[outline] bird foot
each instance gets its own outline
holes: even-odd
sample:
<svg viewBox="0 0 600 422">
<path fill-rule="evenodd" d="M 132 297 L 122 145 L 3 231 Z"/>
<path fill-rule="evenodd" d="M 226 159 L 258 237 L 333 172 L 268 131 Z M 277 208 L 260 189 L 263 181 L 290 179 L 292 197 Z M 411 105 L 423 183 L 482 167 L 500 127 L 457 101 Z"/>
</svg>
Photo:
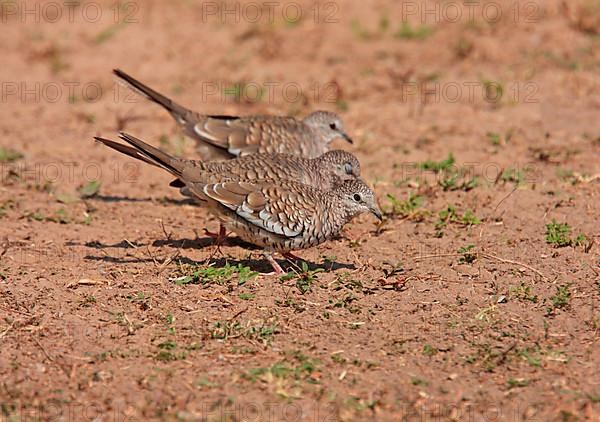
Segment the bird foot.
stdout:
<svg viewBox="0 0 600 422">
<path fill-rule="evenodd" d="M 274 272 L 269 274 L 281 275 L 285 273 L 282 268 L 279 264 L 273 257 L 272 255 L 266 255 L 265 253 L 265 257 L 270 264 L 274 270 Z"/>
<path fill-rule="evenodd" d="M 214 239 L 216 244 L 219 246 L 226 244 L 227 240 L 227 233 L 225 227 L 221 224 L 218 233 L 211 232 L 207 229 L 205 227 L 204 232 L 205 235 Z"/>
</svg>

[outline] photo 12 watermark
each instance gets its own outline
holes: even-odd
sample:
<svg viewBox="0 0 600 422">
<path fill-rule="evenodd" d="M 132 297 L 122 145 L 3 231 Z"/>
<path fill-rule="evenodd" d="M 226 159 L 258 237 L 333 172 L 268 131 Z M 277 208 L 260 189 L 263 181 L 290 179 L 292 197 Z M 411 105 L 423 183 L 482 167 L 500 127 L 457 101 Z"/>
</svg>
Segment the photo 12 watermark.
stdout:
<svg viewBox="0 0 600 422">
<path fill-rule="evenodd" d="M 300 83 L 292 81 L 288 82 L 264 81 L 262 82 L 246 82 L 228 83 L 202 82 L 200 90 L 201 96 L 201 102 L 205 103 L 212 99 L 216 99 L 221 102 L 247 102 L 252 103 L 263 102 L 274 103 L 280 101 L 288 103 L 297 103 L 306 100 L 316 103 L 334 103 L 338 102 L 341 94 L 339 87 L 335 82 L 320 83 L 316 82 L 303 87 Z"/>
<path fill-rule="evenodd" d="M 539 103 L 538 95 L 540 90 L 538 84 L 534 82 L 517 82 L 503 83 L 491 81 L 450 81 L 446 82 L 403 82 L 400 89 L 402 103 L 412 102 L 429 103 L 474 103 L 483 101 L 487 103 L 498 104 L 502 102 L 530 104 L 535 104 Z"/>
<path fill-rule="evenodd" d="M 116 422 L 140 422 L 145 420 L 138 410 L 138 406 L 132 403 L 116 402 L 111 403 L 81 402 L 73 401 L 69 402 L 58 401 L 54 402 L 46 402 L 38 405 L 13 402 L 0 402 L 0 422 L 17 420 L 22 421 L 66 421 L 70 422 L 81 421 L 93 421 L 108 420 Z"/>
<path fill-rule="evenodd" d="M 107 87 L 97 82 L 64 81 L 38 82 L 21 82 L 5 81 L 0 84 L 0 102 L 4 104 L 13 102 L 30 103 L 46 103 L 53 104 L 61 102 L 65 102 L 74 103 L 79 101 L 83 101 L 87 103 L 95 103 L 107 97 L 113 102 L 132 103 L 138 103 L 141 99 L 133 91 L 116 82 L 111 84 Z"/>
<path fill-rule="evenodd" d="M 484 21 L 490 23 L 495 23 L 507 18 L 515 23 L 526 23 L 531 24 L 539 22 L 540 6 L 538 2 L 531 1 L 525 2 L 501 3 L 493 1 L 441 1 L 402 1 L 399 5 L 403 24 L 415 20 L 425 23 L 451 23 Z"/>
<path fill-rule="evenodd" d="M 195 102 L 207 103 L 212 101 L 242 103 L 277 102 L 300 103 L 307 101 L 315 103 L 337 103 L 341 95 L 339 85 L 334 82 L 327 82 L 323 83 L 315 82 L 304 85 L 294 81 L 283 82 L 277 81 L 219 82 L 210 82 L 202 81 L 195 90 Z M 136 104 L 144 100 L 139 94 L 120 83 L 114 82 L 107 86 L 96 82 L 65 81 L 37 82 L 26 82 L 6 81 L 0 83 L 0 103 L 4 104 L 17 102 L 24 103 L 44 103 L 55 104 L 61 102 L 75 103 L 81 101 L 88 103 L 95 103 L 104 99 L 113 103 Z"/>
<path fill-rule="evenodd" d="M 140 9 L 138 3 L 133 1 L 121 2 L 115 2 L 107 6 L 93 1 L 66 1 L 62 2 L 52 1 L 1 1 L 0 6 L 0 21 L 5 24 L 9 22 L 32 23 L 49 23 L 53 24 L 65 21 L 69 23 L 80 21 L 88 23 L 98 23 L 104 18 L 110 17 L 116 23 L 139 23 L 138 14 Z"/>
<path fill-rule="evenodd" d="M 198 103 L 220 102 L 225 103 L 288 103 L 292 104 L 308 102 L 316 104 L 336 104 L 343 98 L 342 90 L 337 82 L 315 82 L 303 84 L 295 81 L 267 81 L 217 82 L 201 81 L 194 89 L 194 101 Z M 473 103 L 484 102 L 490 104 L 511 103 L 538 104 L 540 88 L 536 82 L 518 82 L 470 81 L 457 81 L 400 82 L 399 86 L 393 89 L 402 103 Z M 88 103 L 96 103 L 102 100 L 126 104 L 136 104 L 144 100 L 139 94 L 117 81 L 106 86 L 98 82 L 65 81 L 31 82 L 4 81 L 0 83 L 0 103 L 43 103 L 54 104 L 62 102 L 76 103 L 80 101 Z"/>
<path fill-rule="evenodd" d="M 200 409 L 199 420 L 237 420 L 251 422 L 273 421 L 290 422 L 299 422 L 307 420 L 322 422 L 336 422 L 339 420 L 338 415 L 338 406 L 334 403 L 322 403 L 318 402 L 310 403 L 282 402 L 240 402 L 226 403 L 221 401 L 217 402 L 202 402 Z"/>
<path fill-rule="evenodd" d="M 16 162 L 0 162 L 0 180 L 3 184 L 14 183 L 33 183 L 39 185 L 80 182 L 85 183 L 106 179 L 110 179 L 116 183 L 137 183 L 139 174 L 139 163 L 131 161 L 123 163 L 117 162 L 109 163 L 69 161 L 35 162 Z"/>
<path fill-rule="evenodd" d="M 394 165 L 395 172 L 399 174 L 399 181 L 418 180 L 432 184 L 468 182 L 474 180 L 480 183 L 495 184 L 502 180 L 514 182 L 520 184 L 536 184 L 541 182 L 538 163 L 533 162 L 519 163 L 521 162 L 503 163 L 491 161 L 481 162 L 471 162 L 457 163 L 452 155 L 439 162 L 402 162 Z"/>
<path fill-rule="evenodd" d="M 253 1 L 243 2 L 236 1 L 232 2 L 210 1 L 201 3 L 201 22 L 206 23 L 212 21 L 223 23 L 272 23 L 281 20 L 291 24 L 307 19 L 317 23 L 339 23 L 337 16 L 340 9 L 339 3 L 331 1 L 309 3 L 309 4 L 290 1 L 281 2 L 277 1 L 271 1 L 257 2 Z"/>
<path fill-rule="evenodd" d="M 517 401 L 508 402 L 502 403 L 487 402 L 483 403 L 473 402 L 461 402 L 439 403 L 419 404 L 404 402 L 399 404 L 402 410 L 398 416 L 398 420 L 408 420 L 431 421 L 440 422 L 461 421 L 476 422 L 474 421 L 491 422 L 542 422 L 539 418 L 539 408 L 537 404 Z"/>
</svg>

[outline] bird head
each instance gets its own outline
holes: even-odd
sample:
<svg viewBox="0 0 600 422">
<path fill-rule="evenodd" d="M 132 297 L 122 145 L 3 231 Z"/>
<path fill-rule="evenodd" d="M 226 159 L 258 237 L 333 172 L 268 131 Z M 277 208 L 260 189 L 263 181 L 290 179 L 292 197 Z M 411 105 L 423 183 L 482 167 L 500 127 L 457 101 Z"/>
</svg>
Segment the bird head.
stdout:
<svg viewBox="0 0 600 422">
<path fill-rule="evenodd" d="M 359 179 L 345 180 L 339 187 L 339 194 L 341 197 L 345 213 L 348 220 L 363 213 L 368 212 L 372 214 L 381 221 L 383 217 L 374 193 L 366 184 L 362 179 L 358 178 Z"/>
<path fill-rule="evenodd" d="M 345 133 L 341 118 L 335 113 L 327 111 L 316 111 L 304 118 L 304 122 L 321 136 L 327 144 L 328 144 L 337 138 L 344 138 L 348 143 L 353 143 L 351 137 Z"/>
<path fill-rule="evenodd" d="M 333 150 L 325 153 L 316 159 L 322 165 L 326 166 L 327 169 L 331 171 L 342 180 L 347 180 L 359 178 L 361 170 L 359 160 L 352 154 L 342 150 Z"/>
</svg>

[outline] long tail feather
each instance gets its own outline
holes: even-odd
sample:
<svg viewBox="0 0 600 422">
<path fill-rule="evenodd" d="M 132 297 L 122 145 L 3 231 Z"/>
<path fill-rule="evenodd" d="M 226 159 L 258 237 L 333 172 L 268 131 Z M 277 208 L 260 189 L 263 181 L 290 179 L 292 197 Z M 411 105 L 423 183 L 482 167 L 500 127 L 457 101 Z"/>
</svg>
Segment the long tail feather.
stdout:
<svg viewBox="0 0 600 422">
<path fill-rule="evenodd" d="M 114 69 L 113 73 L 129 85 L 134 90 L 149 100 L 158 104 L 167 109 L 178 122 L 184 124 L 186 121 L 186 117 L 190 112 L 189 110 L 151 88 L 119 69 Z"/>
<path fill-rule="evenodd" d="M 177 158 L 159 149 L 154 147 L 135 137 L 126 133 L 121 132 L 119 136 L 120 138 L 131 145 L 141 154 L 148 159 L 154 162 L 161 167 L 180 178 L 184 167 L 185 161 Z"/>
<path fill-rule="evenodd" d="M 125 155 L 145 162 L 152 165 L 160 167 L 179 178 L 185 166 L 185 160 L 179 159 L 164 152 L 156 148 L 129 134 L 121 132 L 119 137 L 132 146 L 132 147 L 100 137 L 94 137 L 97 141 Z"/>
<path fill-rule="evenodd" d="M 94 137 L 95 140 L 103 144 L 108 147 L 113 149 L 123 154 L 136 159 L 152 165 L 157 166 L 157 163 L 151 160 L 150 160 L 136 149 L 118 142 L 113 141 L 105 138 L 98 137 Z"/>
</svg>

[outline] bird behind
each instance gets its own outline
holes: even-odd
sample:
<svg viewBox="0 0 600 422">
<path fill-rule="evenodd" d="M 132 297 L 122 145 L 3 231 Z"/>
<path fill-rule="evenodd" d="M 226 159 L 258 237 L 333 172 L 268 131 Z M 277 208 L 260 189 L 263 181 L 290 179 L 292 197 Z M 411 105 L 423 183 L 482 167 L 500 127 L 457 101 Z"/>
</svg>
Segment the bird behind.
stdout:
<svg viewBox="0 0 600 422">
<path fill-rule="evenodd" d="M 114 73 L 131 88 L 146 98 L 160 105 L 168 111 L 186 134 L 197 141 L 198 150 L 204 160 L 210 161 L 223 160 L 234 157 L 258 153 L 286 153 L 308 158 L 315 158 L 330 150 L 330 143 L 337 138 L 341 138 L 351 143 L 351 139 L 344 130 L 341 118 L 333 112 L 317 111 L 300 120 L 290 117 L 266 115 L 247 116 L 243 117 L 220 115 L 204 115 L 188 109 L 168 98 L 119 69 L 115 69 Z"/>
<path fill-rule="evenodd" d="M 165 169 L 178 177 L 170 186 L 182 188 L 186 185 L 179 180 L 181 174 L 187 181 L 210 183 L 223 180 L 260 181 L 292 180 L 327 191 L 331 189 L 341 181 L 360 177 L 360 164 L 357 158 L 351 153 L 341 150 L 330 151 L 317 158 L 309 159 L 287 154 L 255 154 L 224 161 L 207 162 L 196 160 L 189 160 L 175 157 L 127 133 L 121 133 L 119 137 L 131 146 L 100 137 L 94 138 L 99 142 L 128 156 Z"/>
</svg>

